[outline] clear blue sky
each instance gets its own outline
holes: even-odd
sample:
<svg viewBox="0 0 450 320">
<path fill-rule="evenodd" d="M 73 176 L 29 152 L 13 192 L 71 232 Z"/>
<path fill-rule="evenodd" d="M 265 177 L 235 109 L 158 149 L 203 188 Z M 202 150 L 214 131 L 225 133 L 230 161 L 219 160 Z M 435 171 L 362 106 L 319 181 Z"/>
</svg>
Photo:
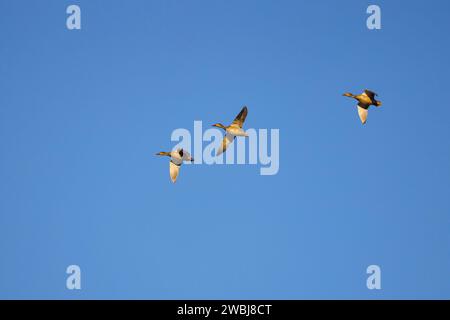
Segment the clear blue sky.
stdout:
<svg viewBox="0 0 450 320">
<path fill-rule="evenodd" d="M 0 1 L 0 298 L 127 298 L 152 299 L 181 298 L 197 299 L 410 298 L 450 298 L 450 136 L 448 95 L 450 8 L 449 1 L 167 1 Z M 280 172 L 274 176 L 261 176 L 257 165 L 214 166 L 198 165 L 183 167 L 177 184 L 170 184 L 167 161 L 153 154 L 171 149 L 170 133 L 177 128 L 192 129 L 194 120 L 203 120 L 205 125 L 230 121 L 245 103 L 249 109 L 246 128 L 280 128 Z M 352 100 L 341 96 L 344 91 L 359 92 L 366 87 L 378 92 L 384 106 L 370 111 L 366 127 L 360 123 Z M 66 7 L 72 3 L 82 6 L 82 31 L 66 30 Z M 65 286 L 67 265 L 78 264 L 82 271 L 82 291 L 68 291 Z M 373 263 L 382 268 L 382 291 L 371 291 L 366 288 L 366 268 Z M 382 31 L 369 31 L 366 27 L 367 5 L 378 4 L 382 10 Z"/>
</svg>

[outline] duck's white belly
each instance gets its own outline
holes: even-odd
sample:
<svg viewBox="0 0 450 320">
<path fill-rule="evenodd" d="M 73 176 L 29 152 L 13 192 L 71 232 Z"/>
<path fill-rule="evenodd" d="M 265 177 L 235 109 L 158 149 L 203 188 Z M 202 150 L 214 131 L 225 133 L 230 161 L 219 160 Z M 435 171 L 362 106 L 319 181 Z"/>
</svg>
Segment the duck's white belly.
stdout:
<svg viewBox="0 0 450 320">
<path fill-rule="evenodd" d="M 227 129 L 227 133 L 228 133 L 234 136 L 246 136 L 246 135 L 245 131 L 239 128 L 234 127 L 230 127 Z"/>
<path fill-rule="evenodd" d="M 177 152 L 173 152 L 171 155 L 171 160 L 173 163 L 177 165 L 181 165 L 182 163 L 182 159 Z"/>
</svg>

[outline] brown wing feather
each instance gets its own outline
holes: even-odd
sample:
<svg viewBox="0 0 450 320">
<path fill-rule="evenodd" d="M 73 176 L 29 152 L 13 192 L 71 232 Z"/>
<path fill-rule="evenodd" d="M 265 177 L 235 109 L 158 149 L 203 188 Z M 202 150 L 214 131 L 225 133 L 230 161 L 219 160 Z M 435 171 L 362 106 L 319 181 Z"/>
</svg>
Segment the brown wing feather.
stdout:
<svg viewBox="0 0 450 320">
<path fill-rule="evenodd" d="M 368 90 L 366 90 L 364 91 L 367 96 L 373 101 L 375 101 L 375 97 L 377 94 L 372 91 Z"/>
<path fill-rule="evenodd" d="M 220 155 L 225 152 L 229 145 L 230 144 L 234 141 L 235 137 L 235 136 L 228 134 L 227 133 L 222 141 L 220 148 L 217 150 L 216 155 L 216 156 Z"/>
<path fill-rule="evenodd" d="M 242 110 L 240 112 L 236 117 L 233 122 L 233 124 L 237 124 L 241 129 L 244 123 L 248 113 L 248 110 L 246 106 L 244 106 Z"/>
</svg>

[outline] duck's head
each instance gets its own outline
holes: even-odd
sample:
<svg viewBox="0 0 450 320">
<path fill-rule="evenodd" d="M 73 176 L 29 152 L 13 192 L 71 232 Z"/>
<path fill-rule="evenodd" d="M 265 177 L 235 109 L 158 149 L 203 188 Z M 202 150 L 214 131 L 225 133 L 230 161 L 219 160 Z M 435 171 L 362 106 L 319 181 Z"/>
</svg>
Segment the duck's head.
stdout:
<svg viewBox="0 0 450 320">
<path fill-rule="evenodd" d="M 185 153 L 188 159 L 185 161 L 189 161 L 194 162 L 194 158 L 192 158 L 187 152 L 186 154 L 182 148 L 178 149 L 177 150 L 178 153 L 181 158 L 184 158 L 185 155 Z"/>
<path fill-rule="evenodd" d="M 223 124 L 219 123 L 215 123 L 217 124 L 214 124 L 211 126 L 221 128 L 225 130 L 226 130 L 226 128 Z"/>
</svg>

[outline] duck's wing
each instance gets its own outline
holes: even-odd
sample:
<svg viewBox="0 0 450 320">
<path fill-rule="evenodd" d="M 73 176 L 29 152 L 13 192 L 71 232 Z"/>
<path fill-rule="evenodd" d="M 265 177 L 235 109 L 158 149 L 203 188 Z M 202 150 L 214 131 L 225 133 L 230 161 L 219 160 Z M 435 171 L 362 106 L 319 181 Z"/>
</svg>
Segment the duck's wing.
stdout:
<svg viewBox="0 0 450 320">
<path fill-rule="evenodd" d="M 232 123 L 233 124 L 235 124 L 239 126 L 239 128 L 242 128 L 243 124 L 244 123 L 248 113 L 248 110 L 246 106 L 244 106 L 240 112 L 236 117 Z"/>
<path fill-rule="evenodd" d="M 179 173 L 180 165 L 178 165 L 170 161 L 170 177 L 172 182 L 175 183 L 177 179 Z"/>
<path fill-rule="evenodd" d="M 375 96 L 376 96 L 378 95 L 374 92 L 366 89 L 365 91 L 364 89 L 364 93 L 373 101 L 375 101 Z"/>
<path fill-rule="evenodd" d="M 359 104 L 358 103 L 357 109 L 358 107 L 358 112 L 360 119 L 363 125 L 364 124 L 365 124 L 367 120 L 368 113 L 368 109 L 365 105 Z"/>
<path fill-rule="evenodd" d="M 220 148 L 217 151 L 216 156 L 218 156 L 225 152 L 228 146 L 228 145 L 232 143 L 235 137 L 236 136 L 227 133 L 222 141 Z"/>
</svg>

